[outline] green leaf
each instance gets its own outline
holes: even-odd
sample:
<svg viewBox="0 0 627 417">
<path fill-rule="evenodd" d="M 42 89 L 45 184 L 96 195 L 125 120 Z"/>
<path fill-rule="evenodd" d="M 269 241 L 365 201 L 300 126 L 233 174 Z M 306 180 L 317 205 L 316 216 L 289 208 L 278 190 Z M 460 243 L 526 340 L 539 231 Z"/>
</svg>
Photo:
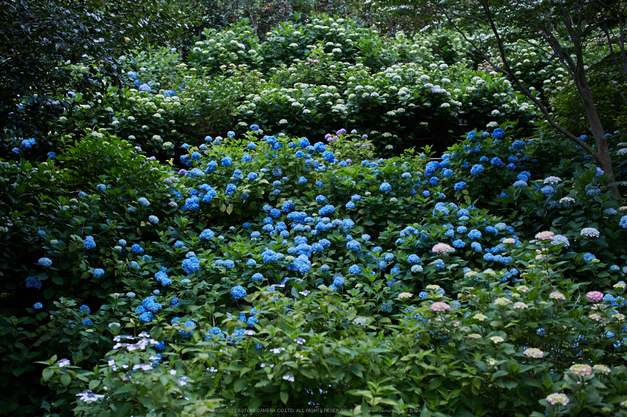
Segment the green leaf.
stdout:
<svg viewBox="0 0 627 417">
<path fill-rule="evenodd" d="M 357 365 L 354 364 L 349 367 L 350 371 L 360 378 L 363 377 L 363 373 L 362 372 Z"/>
<path fill-rule="evenodd" d="M 63 374 L 60 379 L 62 384 L 67 387 L 68 386 L 69 386 L 72 380 L 71 376 L 70 375 L 66 373 L 67 374 Z"/>
<path fill-rule="evenodd" d="M 114 416 L 119 417 L 125 417 L 128 415 L 131 408 L 131 404 L 127 402 L 116 402 L 115 405 L 116 409 L 115 410 Z"/>
<path fill-rule="evenodd" d="M 335 357 L 330 357 L 325 359 L 326 362 L 331 364 L 334 365 L 339 366 L 343 365 L 343 362 L 339 359 Z"/>
<path fill-rule="evenodd" d="M 248 379 L 246 378 L 240 378 L 235 382 L 234 387 L 234 392 L 239 392 L 245 389 L 247 385 L 248 381 Z"/>
<path fill-rule="evenodd" d="M 508 371 L 500 370 L 498 371 L 497 371 L 492 375 L 492 379 L 493 379 L 508 375 L 509 374 Z"/>
<path fill-rule="evenodd" d="M 285 391 L 281 391 L 280 396 L 281 401 L 285 404 L 287 404 L 289 398 L 289 394 Z"/>
<path fill-rule="evenodd" d="M 260 381 L 255 384 L 255 388 L 260 388 L 265 386 L 271 383 L 273 381 L 269 380 L 263 380 L 261 381 Z"/>
<path fill-rule="evenodd" d="M 315 378 L 314 373 L 311 369 L 301 369 L 300 372 L 301 374 L 310 379 L 314 379 Z"/>
<path fill-rule="evenodd" d="M 50 368 L 47 368 L 43 370 L 42 375 L 44 382 L 46 382 L 53 376 L 54 372 L 54 370 Z"/>
<path fill-rule="evenodd" d="M 153 339 L 159 340 L 162 338 L 163 332 L 161 327 L 157 325 L 152 328 L 150 334 Z"/>
</svg>

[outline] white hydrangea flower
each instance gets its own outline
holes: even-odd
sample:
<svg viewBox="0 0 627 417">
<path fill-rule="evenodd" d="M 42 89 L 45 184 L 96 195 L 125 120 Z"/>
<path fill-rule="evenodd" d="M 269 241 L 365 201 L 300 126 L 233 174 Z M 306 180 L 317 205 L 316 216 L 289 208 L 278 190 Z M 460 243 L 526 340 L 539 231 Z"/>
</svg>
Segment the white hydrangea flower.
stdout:
<svg viewBox="0 0 627 417">
<path fill-rule="evenodd" d="M 591 227 L 588 227 L 581 230 L 581 236 L 596 238 L 597 238 L 600 236 L 600 232 L 596 229 Z"/>
</svg>

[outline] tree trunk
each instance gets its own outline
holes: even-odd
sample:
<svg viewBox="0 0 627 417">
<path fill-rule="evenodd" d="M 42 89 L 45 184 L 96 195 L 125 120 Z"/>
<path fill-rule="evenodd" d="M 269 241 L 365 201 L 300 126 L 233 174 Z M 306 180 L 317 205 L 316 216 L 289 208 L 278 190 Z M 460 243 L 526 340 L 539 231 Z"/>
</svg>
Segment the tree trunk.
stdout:
<svg viewBox="0 0 627 417">
<path fill-rule="evenodd" d="M 583 71 L 577 71 L 574 77 L 578 89 L 585 109 L 590 126 L 590 130 L 594 138 L 596 146 L 596 151 L 592 155 L 606 175 L 609 175 L 608 184 L 615 182 L 615 178 L 609 149 L 601 121 L 593 101 L 591 90 Z M 617 199 L 621 199 L 620 189 L 615 185 L 608 187 Z"/>
</svg>

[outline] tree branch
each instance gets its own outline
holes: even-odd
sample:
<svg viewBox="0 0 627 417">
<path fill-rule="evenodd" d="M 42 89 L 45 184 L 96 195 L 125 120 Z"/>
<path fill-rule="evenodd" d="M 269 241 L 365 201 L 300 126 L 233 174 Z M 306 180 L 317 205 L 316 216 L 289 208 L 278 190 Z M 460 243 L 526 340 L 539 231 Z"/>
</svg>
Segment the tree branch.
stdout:
<svg viewBox="0 0 627 417">
<path fill-rule="evenodd" d="M 503 43 L 497 29 L 490 9 L 487 0 L 480 0 L 487 17 L 489 25 L 496 38 L 498 50 L 506 70 L 504 72 L 501 68 L 501 72 L 510 77 L 521 91 L 536 104 L 543 114 L 548 123 L 567 137 L 572 140 L 591 154 L 594 154 L 592 147 L 561 126 L 552 116 L 548 108 L 524 86 L 518 77 L 511 70 L 504 48 Z"/>
</svg>

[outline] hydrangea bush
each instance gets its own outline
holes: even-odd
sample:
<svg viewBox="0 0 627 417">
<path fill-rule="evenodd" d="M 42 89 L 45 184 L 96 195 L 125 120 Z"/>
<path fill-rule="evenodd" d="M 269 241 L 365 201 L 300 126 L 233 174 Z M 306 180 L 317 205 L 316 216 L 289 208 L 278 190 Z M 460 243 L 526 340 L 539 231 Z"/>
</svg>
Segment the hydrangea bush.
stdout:
<svg viewBox="0 0 627 417">
<path fill-rule="evenodd" d="M 492 133 L 471 131 L 466 140 L 451 147 L 445 156 L 456 175 L 467 176 L 470 180 L 455 183 L 452 190 L 459 201 L 474 201 L 481 207 L 489 207 L 491 212 L 504 216 L 526 236 L 531 236 L 544 229 L 554 230 L 567 247 L 582 254 L 574 258 L 571 267 L 585 270 L 588 263 L 596 258 L 595 262 L 602 261 L 610 265 L 623 262 L 627 249 L 621 236 L 620 221 L 627 212 L 627 207 L 616 201 L 606 187 L 606 179 L 600 169 L 593 164 L 582 149 L 562 153 L 562 148 L 553 138 L 524 140 L 518 139 L 510 132 L 497 127 Z M 558 165 L 548 165 L 552 152 L 546 152 L 547 146 L 554 146 L 563 158 Z M 616 160 L 619 167 L 624 157 L 616 153 Z M 486 190 L 492 191 L 492 198 L 485 199 Z M 582 256 L 586 253 L 594 253 L 593 258 Z M 625 172 L 619 170 L 618 178 L 624 177 Z M 544 163 L 549 169 L 542 168 Z"/>
<path fill-rule="evenodd" d="M 4 320 L 5 337 L 30 337 L 41 350 L 34 359 L 46 364 L 42 377 L 55 399 L 41 404 L 51 413 L 102 414 L 233 414 L 235 409 L 286 408 L 295 410 L 337 408 L 344 415 L 422 410 L 432 413 L 485 415 L 497 408 L 510 415 L 573 414 L 625 415 L 627 395 L 624 364 L 625 252 L 618 239 L 627 224 L 612 201 L 600 200 L 607 221 L 597 227 L 593 202 L 555 208 L 581 211 L 590 221 L 581 224 L 555 223 L 536 231 L 537 219 L 531 215 L 508 218 L 507 197 L 496 197 L 495 204 L 475 199 L 475 189 L 502 184 L 505 194 L 525 165 L 512 168 L 478 160 L 466 145 L 478 146 L 504 161 L 513 150 L 503 130 L 474 134 L 439 161 L 419 153 L 378 160 L 367 139 L 343 129 L 312 140 L 284 135 L 263 135 L 256 124 L 241 138 L 233 132 L 220 139 L 208 138 L 203 146 L 186 146 L 178 158 L 184 169 L 169 170 L 126 147 L 126 157 L 137 164 L 133 170 L 113 171 L 102 164 L 80 165 L 82 152 L 106 152 L 117 139 L 103 136 L 108 145 L 88 141 L 40 169 L 67 175 L 62 165 L 82 167 L 75 203 L 48 203 L 51 210 L 76 220 L 34 230 L 32 265 L 14 271 L 24 275 L 29 316 Z M 538 186 L 542 198 L 558 197 L 586 181 L 594 185 L 594 172 L 583 169 L 580 178 L 559 181 L 548 174 Z M 85 287 L 67 287 L 65 299 L 58 280 L 76 277 Z M 612 243 L 612 250 L 603 251 L 600 238 Z M 474 184 L 488 171 L 490 182 Z M 123 214 L 124 220 L 113 224 L 114 213 Z M 476 174 L 468 173 L 478 164 L 485 167 Z M 44 342 L 63 340 L 45 349 Z M 10 354 L 19 355 L 19 343 Z"/>
<path fill-rule="evenodd" d="M 376 30 L 363 28 L 353 20 L 322 16 L 307 23 L 287 23 L 272 30 L 263 42 L 256 36 L 252 26 L 243 21 L 222 30 L 207 30 L 186 58 L 175 51 L 162 49 L 132 51 L 120 58 L 119 65 L 128 78 L 124 87 L 105 81 L 100 92 L 88 94 L 70 92 L 54 101 L 59 115 L 52 118 L 45 130 L 62 135 L 87 129 L 103 128 L 161 158 L 172 158 L 192 134 L 197 145 L 204 136 L 224 136 L 230 128 L 242 135 L 255 122 L 263 131 L 309 137 L 339 129 L 347 122 L 361 134 L 368 134 L 380 154 L 399 155 L 405 149 L 419 144 L 432 143 L 441 151 L 458 138 L 458 126 L 485 126 L 488 122 L 501 123 L 505 120 L 519 120 L 521 128 L 531 131 L 538 116 L 532 103 L 517 92 L 506 78 L 477 65 L 475 58 L 462 47 L 462 40 L 447 31 L 423 33 L 410 38 L 400 34 L 393 38 L 382 38 Z M 17 130 L 7 133 L 6 151 L 16 159 L 27 154 L 59 152 L 58 146 L 40 133 L 32 138 Z M 76 77 L 85 76 L 77 67 Z"/>
</svg>

